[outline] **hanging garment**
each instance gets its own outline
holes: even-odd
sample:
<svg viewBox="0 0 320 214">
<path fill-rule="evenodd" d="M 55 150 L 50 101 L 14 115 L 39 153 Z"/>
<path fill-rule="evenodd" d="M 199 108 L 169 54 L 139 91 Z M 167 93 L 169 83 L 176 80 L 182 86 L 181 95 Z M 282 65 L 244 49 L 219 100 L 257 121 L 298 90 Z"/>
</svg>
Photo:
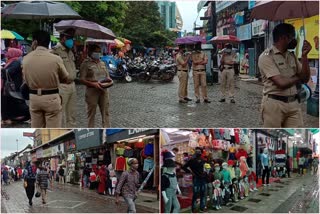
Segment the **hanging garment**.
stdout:
<svg viewBox="0 0 320 214">
<path fill-rule="evenodd" d="M 144 150 L 144 154 L 147 156 L 153 156 L 154 150 L 154 144 L 150 143 L 149 143 L 145 146 Z"/>
<path fill-rule="evenodd" d="M 125 171 L 126 169 L 126 159 L 123 157 L 121 156 L 116 158 L 115 169 L 117 171 Z"/>
<path fill-rule="evenodd" d="M 239 144 L 240 142 L 240 130 L 238 129 L 234 129 L 235 135 L 234 134 L 235 139 L 235 143 Z"/>
<path fill-rule="evenodd" d="M 195 132 L 192 132 L 189 136 L 189 147 L 194 148 L 198 146 L 198 138 L 199 134 Z"/>
<path fill-rule="evenodd" d="M 143 149 L 145 145 L 144 146 L 144 142 L 136 142 L 134 145 L 135 148 Z"/>
<path fill-rule="evenodd" d="M 225 129 L 224 132 L 224 139 L 227 140 L 231 140 L 230 130 L 229 129 Z"/>
<path fill-rule="evenodd" d="M 220 132 L 220 130 L 218 129 L 214 129 L 214 138 L 213 139 L 217 140 L 222 139 Z"/>
<path fill-rule="evenodd" d="M 154 160 L 152 159 L 146 159 L 144 160 L 143 171 L 149 172 L 153 167 L 154 165 Z"/>
<path fill-rule="evenodd" d="M 198 144 L 200 147 L 204 147 L 208 146 L 206 139 L 206 136 L 204 134 L 200 134 L 198 140 Z"/>
<path fill-rule="evenodd" d="M 129 148 L 131 149 L 127 148 L 129 149 L 125 149 L 124 152 L 123 156 L 126 157 L 130 158 L 133 157 L 134 152 L 133 149 Z"/>
<path fill-rule="evenodd" d="M 116 155 L 121 156 L 125 155 L 124 154 L 125 149 L 123 148 L 117 147 L 116 150 Z"/>
</svg>

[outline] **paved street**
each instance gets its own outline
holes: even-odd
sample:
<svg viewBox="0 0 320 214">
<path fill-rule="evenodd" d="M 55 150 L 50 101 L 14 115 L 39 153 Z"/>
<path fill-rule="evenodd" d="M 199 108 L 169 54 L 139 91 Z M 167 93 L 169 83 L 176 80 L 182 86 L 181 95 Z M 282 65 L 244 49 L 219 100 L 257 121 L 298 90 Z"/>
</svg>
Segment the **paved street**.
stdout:
<svg viewBox="0 0 320 214">
<path fill-rule="evenodd" d="M 309 174 L 301 177 L 295 174 L 293 174 L 292 178 L 283 178 L 278 182 L 271 183 L 269 187 L 263 187 L 259 188 L 259 191 L 252 193 L 246 198 L 236 203 L 230 203 L 227 207 L 223 206 L 219 211 L 213 210 L 208 210 L 209 213 L 235 213 L 239 212 L 248 213 L 291 213 L 319 213 L 319 184 L 318 177 Z M 189 213 L 192 211 L 189 209 L 185 209 L 181 212 Z"/>
<path fill-rule="evenodd" d="M 48 191 L 48 203 L 44 205 L 42 203 L 41 198 L 33 198 L 33 207 L 29 206 L 25 191 L 23 187 L 23 182 L 19 181 L 4 187 L 4 191 L 8 197 L 7 198 L 2 195 L 1 202 L 1 213 L 127 213 L 127 207 L 123 200 L 119 206 L 115 205 L 114 197 L 100 195 L 90 190 L 81 190 L 80 188 L 71 186 L 67 184 L 65 187 L 57 184 L 53 189 Z M 137 212 L 144 213 L 157 212 L 159 206 L 156 197 L 147 197 L 146 194 L 138 197 L 136 204 Z"/>
<path fill-rule="evenodd" d="M 232 104 L 228 101 L 225 103 L 219 103 L 220 95 L 220 86 L 216 85 L 208 86 L 209 99 L 213 102 L 209 104 L 202 103 L 200 104 L 195 104 L 192 79 L 189 79 L 189 96 L 194 100 L 188 104 L 179 104 L 177 98 L 178 78 L 176 77 L 172 83 L 164 83 L 155 81 L 148 83 L 131 82 L 133 83 L 116 82 L 110 90 L 110 107 L 111 123 L 112 127 L 186 127 L 249 127 L 262 127 L 259 114 L 259 109 L 261 101 L 262 89 L 262 85 L 241 80 L 237 84 L 240 89 L 236 89 L 236 104 Z M 77 127 L 87 127 L 86 110 L 86 105 L 84 100 L 85 88 L 83 85 L 77 85 L 78 94 L 77 115 Z M 304 113 L 304 119 L 305 127 L 319 127 L 318 118 L 306 114 L 306 105 L 302 105 Z M 101 118 L 97 109 L 96 123 L 96 127 L 101 127 Z M 29 127 L 31 124 L 18 124 L 10 127 Z"/>
</svg>

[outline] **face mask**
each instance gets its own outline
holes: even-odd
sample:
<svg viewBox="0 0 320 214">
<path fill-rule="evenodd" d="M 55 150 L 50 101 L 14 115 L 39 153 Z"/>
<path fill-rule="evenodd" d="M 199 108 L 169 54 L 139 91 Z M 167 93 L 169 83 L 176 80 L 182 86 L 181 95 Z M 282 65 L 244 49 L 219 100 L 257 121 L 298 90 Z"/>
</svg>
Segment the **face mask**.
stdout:
<svg viewBox="0 0 320 214">
<path fill-rule="evenodd" d="M 96 59 L 96 60 L 100 59 L 100 53 L 98 52 L 93 52 L 91 56 L 92 59 Z"/>
<path fill-rule="evenodd" d="M 230 49 L 226 49 L 225 52 L 229 54 L 233 51 Z"/>
<path fill-rule="evenodd" d="M 220 167 L 215 167 L 215 171 L 218 172 L 220 171 Z"/>
<path fill-rule="evenodd" d="M 295 39 L 291 40 L 291 42 L 287 45 L 287 49 L 295 49 L 297 45 L 297 41 L 298 40 Z"/>
<path fill-rule="evenodd" d="M 65 46 L 69 49 L 71 49 L 73 47 L 74 43 L 73 39 L 69 39 L 65 41 Z"/>
</svg>

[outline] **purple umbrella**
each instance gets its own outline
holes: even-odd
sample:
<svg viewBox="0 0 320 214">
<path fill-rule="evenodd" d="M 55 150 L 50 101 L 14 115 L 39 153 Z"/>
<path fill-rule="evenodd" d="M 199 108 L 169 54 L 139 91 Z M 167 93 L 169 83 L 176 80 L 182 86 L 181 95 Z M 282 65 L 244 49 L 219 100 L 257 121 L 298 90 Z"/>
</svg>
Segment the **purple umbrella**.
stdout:
<svg viewBox="0 0 320 214">
<path fill-rule="evenodd" d="M 111 30 L 96 23 L 84 20 L 64 20 L 62 21 L 61 21 L 55 25 L 56 30 L 61 32 L 69 28 L 73 28 L 75 31 L 75 35 L 76 35 L 93 38 L 96 39 L 101 39 L 112 40 L 116 38 L 115 34 Z"/>
<path fill-rule="evenodd" d="M 195 44 L 200 42 L 202 43 L 206 43 L 206 42 L 205 38 L 204 38 L 200 36 L 188 36 L 184 37 L 178 38 L 175 40 L 175 44 L 179 45 L 184 44 Z"/>
</svg>

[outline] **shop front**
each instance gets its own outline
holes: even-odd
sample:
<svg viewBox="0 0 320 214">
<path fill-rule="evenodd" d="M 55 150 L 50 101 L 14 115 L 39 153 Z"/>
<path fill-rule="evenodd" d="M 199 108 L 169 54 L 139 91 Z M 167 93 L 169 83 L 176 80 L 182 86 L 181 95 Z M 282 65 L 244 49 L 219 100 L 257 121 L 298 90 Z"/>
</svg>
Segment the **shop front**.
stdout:
<svg viewBox="0 0 320 214">
<path fill-rule="evenodd" d="M 142 182 L 150 173 L 150 177 L 144 187 L 144 190 L 157 190 L 159 183 L 159 165 L 157 164 L 159 161 L 159 129 L 124 129 L 115 131 L 114 129 L 106 129 L 106 139 L 107 145 L 110 145 L 111 161 L 116 171 L 118 180 L 122 173 L 122 172 L 129 169 L 129 166 L 126 164 L 129 158 L 137 158 L 139 165 L 138 171 L 142 176 Z"/>
</svg>

